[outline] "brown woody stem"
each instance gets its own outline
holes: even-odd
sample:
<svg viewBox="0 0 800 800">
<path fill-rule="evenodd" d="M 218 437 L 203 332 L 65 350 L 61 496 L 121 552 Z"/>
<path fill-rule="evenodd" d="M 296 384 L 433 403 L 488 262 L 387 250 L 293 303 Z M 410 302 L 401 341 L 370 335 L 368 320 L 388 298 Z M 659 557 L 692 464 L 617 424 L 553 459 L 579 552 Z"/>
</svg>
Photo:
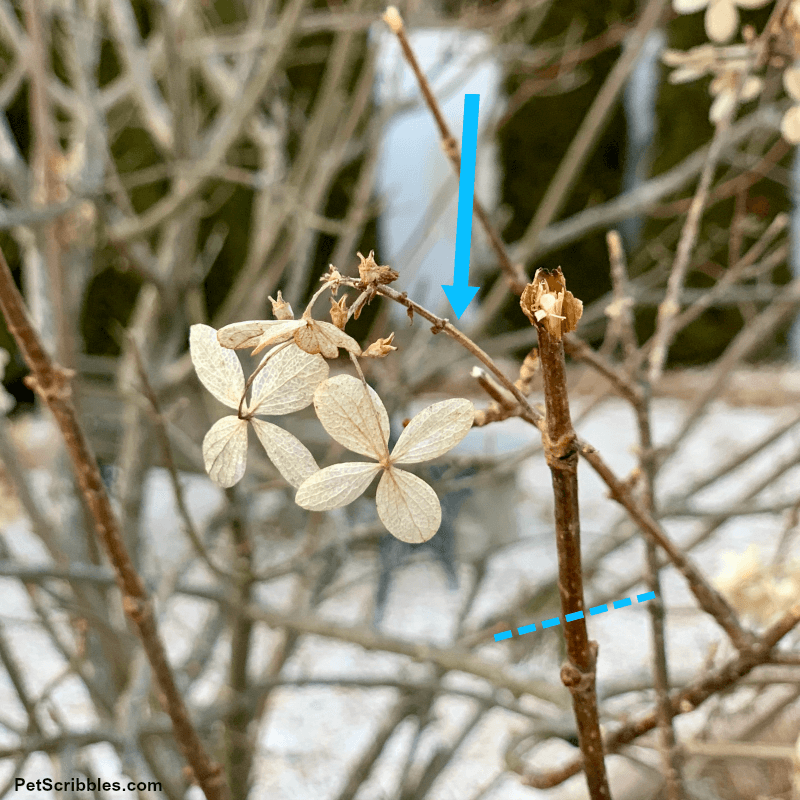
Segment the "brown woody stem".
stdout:
<svg viewBox="0 0 800 800">
<path fill-rule="evenodd" d="M 537 323 L 539 354 L 543 377 L 546 414 L 543 437 L 546 459 L 551 472 L 554 496 L 556 540 L 559 566 L 559 587 L 563 614 L 585 611 L 581 562 L 580 525 L 577 472 L 578 462 L 577 438 L 570 417 L 563 344 L 560 339 L 551 335 L 544 324 Z M 568 661 L 561 668 L 561 679 L 572 695 L 580 748 L 583 755 L 583 764 L 591 800 L 610 800 L 611 796 L 605 766 L 596 692 L 595 669 L 598 649 L 597 642 L 589 640 L 585 617 L 568 623 L 564 628 Z"/>
<path fill-rule="evenodd" d="M 29 383 L 48 406 L 56 420 L 66 444 L 84 501 L 94 520 L 96 534 L 112 565 L 121 591 L 124 611 L 134 625 L 143 645 L 157 683 L 161 700 L 171 719 L 175 738 L 208 800 L 229 800 L 230 793 L 221 767 L 210 758 L 192 722 L 187 708 L 178 688 L 158 631 L 152 602 L 127 550 L 120 528 L 101 477 L 97 462 L 78 420 L 71 398 L 70 378 L 72 373 L 51 360 L 31 323 L 22 298 L 4 256 L 0 250 L 0 305 L 10 332 L 13 336 L 32 373 Z"/>
</svg>

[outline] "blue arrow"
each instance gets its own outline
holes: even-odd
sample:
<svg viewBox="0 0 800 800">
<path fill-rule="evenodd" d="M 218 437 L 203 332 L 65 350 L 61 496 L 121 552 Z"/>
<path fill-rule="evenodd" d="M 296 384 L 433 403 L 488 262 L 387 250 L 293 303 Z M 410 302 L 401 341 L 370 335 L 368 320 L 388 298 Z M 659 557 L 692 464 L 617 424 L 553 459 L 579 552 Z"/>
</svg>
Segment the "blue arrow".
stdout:
<svg viewBox="0 0 800 800">
<path fill-rule="evenodd" d="M 472 227 L 478 126 L 479 94 L 466 94 L 464 100 L 464 109 L 458 202 L 456 241 L 454 269 L 454 280 L 452 285 L 442 285 L 457 318 L 460 318 L 480 287 L 468 286 Z"/>
</svg>

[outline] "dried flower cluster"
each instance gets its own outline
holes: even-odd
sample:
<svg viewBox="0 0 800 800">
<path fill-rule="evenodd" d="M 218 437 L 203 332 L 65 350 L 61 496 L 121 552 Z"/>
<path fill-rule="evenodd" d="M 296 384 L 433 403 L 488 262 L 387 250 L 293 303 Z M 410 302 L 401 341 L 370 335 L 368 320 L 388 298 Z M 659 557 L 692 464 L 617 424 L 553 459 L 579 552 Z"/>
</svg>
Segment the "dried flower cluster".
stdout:
<svg viewBox="0 0 800 800">
<path fill-rule="evenodd" d="M 726 552 L 721 555 L 725 563 L 715 582 L 718 589 L 722 590 L 736 610 L 763 625 L 768 624 L 775 615 L 783 611 L 794 602 L 800 593 L 800 563 L 796 560 L 782 562 L 776 565 L 765 564 L 757 544 L 750 544 L 743 553 Z"/>
<path fill-rule="evenodd" d="M 740 30 L 739 9 L 757 9 L 768 5 L 769 0 L 673 0 L 673 7 L 679 14 L 689 14 L 705 9 L 705 30 L 711 41 L 687 51 L 666 50 L 662 57 L 665 64 L 674 68 L 669 78 L 671 83 L 684 83 L 712 75 L 709 90 L 713 98 L 708 119 L 716 124 L 734 113 L 738 104 L 754 100 L 762 91 L 764 84 L 763 77 L 752 73 L 763 67 L 781 69 L 785 92 L 795 102 L 784 115 L 781 128 L 784 139 L 793 144 L 800 144 L 800 0 L 792 0 L 764 36 L 758 36 L 749 25 L 741 29 L 743 44 L 728 44 Z M 769 58 L 765 51 L 769 47 Z"/>
<path fill-rule="evenodd" d="M 673 7 L 679 14 L 688 14 L 697 12 L 705 9 L 705 16 L 704 20 L 706 33 L 712 41 L 719 43 L 726 42 L 733 38 L 740 26 L 739 8 L 750 9 L 760 8 L 768 4 L 771 0 L 673 0 Z"/>
<path fill-rule="evenodd" d="M 243 478 L 247 461 L 248 428 L 251 424 L 273 465 L 297 492 L 295 500 L 303 508 L 319 511 L 337 509 L 359 498 L 379 472 L 383 472 L 376 494 L 378 516 L 389 531 L 400 540 L 421 544 L 437 533 L 441 520 L 441 508 L 434 490 L 417 476 L 398 467 L 437 458 L 456 446 L 472 428 L 475 412 L 470 400 L 450 399 L 427 407 L 410 421 L 390 453 L 388 446 L 390 429 L 388 415 L 378 395 L 361 379 L 344 374 L 330 378 L 326 358 L 337 358 L 341 347 L 355 360 L 357 356 L 382 358 L 398 348 L 392 345 L 394 334 L 377 340 L 363 352 L 357 342 L 342 330 L 347 320 L 346 297 L 332 303 L 332 324 L 311 317 L 312 302 L 298 321 L 293 319 L 292 309 L 279 295 L 272 303 L 276 320 L 233 323 L 217 331 L 206 325 L 193 325 L 190 332 L 190 354 L 200 381 L 217 400 L 238 412 L 216 421 L 203 440 L 204 465 L 210 477 L 222 487 L 231 487 Z M 294 435 L 258 417 L 284 415 L 307 408 L 312 402 L 322 426 L 337 443 L 374 461 L 342 463 L 320 469 L 310 451 Z M 397 273 L 388 267 L 377 265 L 371 252 L 367 259 L 359 254 L 361 285 L 365 291 L 396 279 Z M 268 350 L 247 381 L 235 351 L 252 348 L 252 356 Z M 338 289 L 339 273 L 333 268 L 323 288 Z"/>
</svg>

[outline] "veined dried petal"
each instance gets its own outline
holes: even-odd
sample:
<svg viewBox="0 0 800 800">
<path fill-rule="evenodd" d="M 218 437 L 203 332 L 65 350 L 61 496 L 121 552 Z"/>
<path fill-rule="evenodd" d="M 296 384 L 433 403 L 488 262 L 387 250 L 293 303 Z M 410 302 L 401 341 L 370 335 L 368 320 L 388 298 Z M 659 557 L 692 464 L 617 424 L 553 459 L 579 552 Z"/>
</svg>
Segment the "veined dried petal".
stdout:
<svg viewBox="0 0 800 800">
<path fill-rule="evenodd" d="M 238 408 L 244 389 L 244 377 L 241 365 L 235 353 L 220 346 L 217 338 L 218 332 L 210 326 L 195 323 L 190 329 L 190 355 L 198 377 L 208 391 L 219 401 L 230 408 Z"/>
<path fill-rule="evenodd" d="M 217 332 L 218 341 L 224 348 L 237 349 L 254 348 L 250 355 L 256 355 L 267 347 L 288 341 L 297 329 L 306 325 L 303 320 L 254 320 L 234 323 L 225 326 Z"/>
<path fill-rule="evenodd" d="M 327 467 L 313 474 L 300 485 L 294 501 L 303 508 L 314 511 L 324 511 L 343 507 L 358 498 L 366 489 L 375 476 L 381 469 L 380 465 L 375 463 L 366 463 L 348 462 Z"/>
<path fill-rule="evenodd" d="M 298 488 L 302 483 L 314 474 L 320 470 L 309 450 L 292 434 L 275 425 L 252 417 L 251 422 L 258 438 L 264 447 L 270 460 L 289 484 Z"/>
<path fill-rule="evenodd" d="M 354 339 L 331 323 L 317 320 L 310 318 L 304 318 L 305 325 L 294 332 L 294 340 L 298 347 L 310 354 L 320 354 L 326 358 L 338 358 L 339 348 L 343 348 L 357 356 L 361 354 L 361 348 Z"/>
<path fill-rule="evenodd" d="M 391 463 L 412 464 L 437 458 L 455 447 L 471 430 L 474 418 L 474 408 L 472 403 L 465 399 L 450 399 L 432 405 L 422 410 L 410 421 L 401 434 L 390 456 Z"/>
<path fill-rule="evenodd" d="M 236 484 L 243 476 L 246 468 L 247 446 L 247 421 L 234 416 L 225 416 L 216 422 L 205 435 L 202 448 L 205 468 L 211 479 L 224 488 L 228 488 Z"/>
<path fill-rule="evenodd" d="M 282 415 L 303 409 L 311 404 L 317 386 L 328 377 L 329 369 L 326 361 L 320 355 L 310 355 L 297 347 L 292 343 L 275 353 L 254 379 L 251 391 L 251 400 L 247 413 L 266 415 Z"/>
<path fill-rule="evenodd" d="M 378 485 L 376 500 L 378 515 L 389 532 L 400 540 L 411 543 L 421 543 L 427 541 L 435 535 L 441 523 L 441 506 L 433 489 L 425 482 L 413 474 L 395 467 L 391 467 L 385 471 Z"/>
<path fill-rule="evenodd" d="M 390 430 L 388 415 L 384 406 L 376 392 L 370 386 L 368 396 L 361 381 L 349 375 L 339 375 L 325 381 L 319 385 L 314 395 L 314 406 L 320 422 L 331 437 L 351 451 L 382 461 L 388 458 L 388 441 Z"/>
<path fill-rule="evenodd" d="M 713 42 L 721 43 L 730 40 L 735 34 L 739 24 L 739 14 L 733 0 L 709 0 L 704 21 L 706 33 Z"/>
</svg>

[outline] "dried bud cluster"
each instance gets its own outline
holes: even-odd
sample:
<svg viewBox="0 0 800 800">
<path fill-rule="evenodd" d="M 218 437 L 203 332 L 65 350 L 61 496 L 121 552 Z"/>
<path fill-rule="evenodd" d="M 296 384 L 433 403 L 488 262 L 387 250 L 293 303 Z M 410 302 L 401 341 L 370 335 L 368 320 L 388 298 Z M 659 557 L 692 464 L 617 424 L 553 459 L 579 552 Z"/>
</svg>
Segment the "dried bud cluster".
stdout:
<svg viewBox="0 0 800 800">
<path fill-rule="evenodd" d="M 365 258 L 360 252 L 357 254 L 361 262 L 358 267 L 361 281 L 365 287 L 390 284 L 399 277 L 399 273 L 395 270 L 387 266 L 381 266 L 376 263 L 374 259 L 374 251 L 370 251 L 369 256 Z"/>
<path fill-rule="evenodd" d="M 559 267 L 552 273 L 542 269 L 537 270 L 532 282 L 526 286 L 521 298 L 520 303 L 523 311 L 533 324 L 544 327 L 550 336 L 558 340 L 565 334 L 575 330 L 583 310 L 583 304 L 566 289 L 563 273 Z"/>
</svg>

